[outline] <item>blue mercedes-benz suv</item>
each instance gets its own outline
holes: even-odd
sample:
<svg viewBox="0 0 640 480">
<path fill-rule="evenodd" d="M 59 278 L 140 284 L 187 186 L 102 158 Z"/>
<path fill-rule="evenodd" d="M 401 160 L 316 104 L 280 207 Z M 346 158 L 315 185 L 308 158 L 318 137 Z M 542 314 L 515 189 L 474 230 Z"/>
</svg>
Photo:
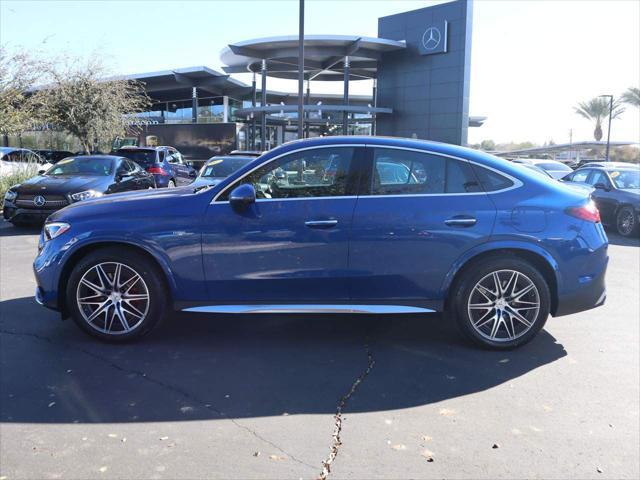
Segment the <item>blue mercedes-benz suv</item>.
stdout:
<svg viewBox="0 0 640 480">
<path fill-rule="evenodd" d="M 596 307 L 604 302 L 608 243 L 596 208 L 585 193 L 488 154 L 456 146 L 415 140 L 372 137 L 330 137 L 291 142 L 268 152 L 218 184 L 110 196 L 74 204 L 51 215 L 44 226 L 34 267 L 37 281 L 36 301 L 73 319 L 84 331 L 100 339 L 117 342 L 142 337 L 172 310 L 231 313 L 300 312 L 400 313 L 446 311 L 467 338 L 487 348 L 511 348 L 528 342 L 542 328 L 549 315 L 560 316 Z"/>
</svg>

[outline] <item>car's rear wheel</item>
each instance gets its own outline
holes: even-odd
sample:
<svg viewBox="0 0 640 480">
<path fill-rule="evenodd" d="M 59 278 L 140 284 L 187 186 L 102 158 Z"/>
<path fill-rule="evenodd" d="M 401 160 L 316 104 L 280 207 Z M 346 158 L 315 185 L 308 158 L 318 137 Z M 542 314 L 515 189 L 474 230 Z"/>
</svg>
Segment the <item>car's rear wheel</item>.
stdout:
<svg viewBox="0 0 640 480">
<path fill-rule="evenodd" d="M 626 237 L 632 236 L 638 233 L 639 225 L 639 220 L 634 210 L 631 206 L 622 206 L 619 210 L 616 216 L 616 229 L 619 234 Z"/>
<path fill-rule="evenodd" d="M 167 188 L 175 188 L 176 186 L 176 184 L 174 180 L 169 180 L 168 185 L 167 183 Z"/>
<path fill-rule="evenodd" d="M 542 274 L 531 264 L 518 258 L 510 258 L 502 259 L 494 257 L 475 264 L 473 268 L 466 271 L 463 278 L 457 283 L 453 304 L 458 328 L 465 337 L 480 346 L 496 349 L 510 349 L 524 344 L 531 340 L 545 324 L 550 310 L 550 295 L 549 288 Z"/>
<path fill-rule="evenodd" d="M 162 274 L 154 263 L 144 256 L 132 251 L 112 248 L 105 248 L 89 254 L 75 265 L 67 285 L 67 305 L 76 324 L 87 333 L 102 340 L 116 343 L 137 339 L 148 333 L 164 316 L 167 310 L 166 290 L 162 280 Z"/>
</svg>

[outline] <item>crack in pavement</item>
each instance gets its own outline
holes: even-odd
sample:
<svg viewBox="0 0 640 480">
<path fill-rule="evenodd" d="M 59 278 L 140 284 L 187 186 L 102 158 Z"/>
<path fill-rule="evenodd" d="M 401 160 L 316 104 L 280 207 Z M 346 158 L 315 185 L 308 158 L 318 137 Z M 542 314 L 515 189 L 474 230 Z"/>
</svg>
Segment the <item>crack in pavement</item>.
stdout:
<svg viewBox="0 0 640 480">
<path fill-rule="evenodd" d="M 369 374 L 375 365 L 375 361 L 368 344 L 368 340 L 366 340 L 365 347 L 367 355 L 368 361 L 367 367 L 354 382 L 349 390 L 339 401 L 334 418 L 334 430 L 332 436 L 333 439 L 329 454 L 326 459 L 322 462 L 323 468 L 316 480 L 326 480 L 331 471 L 331 466 L 337 455 L 340 447 L 342 444 L 341 438 L 342 422 L 342 413 L 349 400 L 356 391 L 360 385 Z"/>
<path fill-rule="evenodd" d="M 56 342 L 48 337 L 33 333 L 23 332 L 14 332 L 1 329 L 0 334 L 31 337 L 48 343 L 57 346 L 63 346 L 84 354 L 96 359 L 113 368 L 124 373 L 136 375 L 148 382 L 177 394 L 189 400 L 214 413 L 223 419 L 227 420 L 237 427 L 247 432 L 256 438 L 281 452 L 294 461 L 311 469 L 317 468 L 297 458 L 276 444 L 264 437 L 254 430 L 232 418 L 228 417 L 225 413 L 215 408 L 210 404 L 203 401 L 189 393 L 175 386 L 154 378 L 150 377 L 145 373 L 138 370 L 126 368 L 121 366 L 109 359 L 96 354 L 88 350 L 60 342 Z"/>
</svg>

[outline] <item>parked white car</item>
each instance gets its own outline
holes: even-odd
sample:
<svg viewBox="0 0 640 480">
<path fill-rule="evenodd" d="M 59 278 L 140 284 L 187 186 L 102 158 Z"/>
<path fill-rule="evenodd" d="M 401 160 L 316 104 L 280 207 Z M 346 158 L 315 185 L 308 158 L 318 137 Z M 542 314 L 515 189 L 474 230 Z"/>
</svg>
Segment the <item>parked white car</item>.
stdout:
<svg viewBox="0 0 640 480">
<path fill-rule="evenodd" d="M 35 153 L 30 150 L 22 148 L 0 147 L 0 176 L 7 176 L 15 173 L 26 172 L 36 175 L 41 172 L 48 170 L 52 165 L 44 160 Z"/>
<path fill-rule="evenodd" d="M 541 159 L 523 159 L 517 159 L 511 160 L 515 163 L 518 163 L 532 165 L 545 171 L 552 177 L 557 180 L 562 178 L 573 171 L 567 164 L 553 160 Z"/>
</svg>

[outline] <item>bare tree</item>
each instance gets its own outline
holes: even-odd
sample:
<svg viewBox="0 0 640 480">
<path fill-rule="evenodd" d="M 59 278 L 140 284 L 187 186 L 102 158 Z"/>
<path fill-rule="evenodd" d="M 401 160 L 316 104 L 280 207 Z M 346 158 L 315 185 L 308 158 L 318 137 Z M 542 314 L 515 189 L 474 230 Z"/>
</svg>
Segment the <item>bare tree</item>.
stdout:
<svg viewBox="0 0 640 480">
<path fill-rule="evenodd" d="M 43 117 L 56 128 L 67 132 L 77 137 L 85 152 L 89 153 L 102 143 L 110 142 L 116 137 L 125 135 L 129 128 L 136 128 L 131 121 L 131 115 L 143 111 L 151 103 L 141 83 L 120 78 L 107 78 L 105 66 L 97 59 L 84 62 L 76 59 L 58 63 L 56 67 L 50 69 L 51 82 L 37 94 L 37 100 L 41 106 Z"/>
<path fill-rule="evenodd" d="M 10 52 L 7 47 L 0 45 L 0 133 L 6 145 L 8 135 L 18 135 L 33 126 L 36 121 L 37 112 L 28 93 L 43 76 L 47 68 L 43 61 L 26 52 L 20 51 Z"/>
</svg>

